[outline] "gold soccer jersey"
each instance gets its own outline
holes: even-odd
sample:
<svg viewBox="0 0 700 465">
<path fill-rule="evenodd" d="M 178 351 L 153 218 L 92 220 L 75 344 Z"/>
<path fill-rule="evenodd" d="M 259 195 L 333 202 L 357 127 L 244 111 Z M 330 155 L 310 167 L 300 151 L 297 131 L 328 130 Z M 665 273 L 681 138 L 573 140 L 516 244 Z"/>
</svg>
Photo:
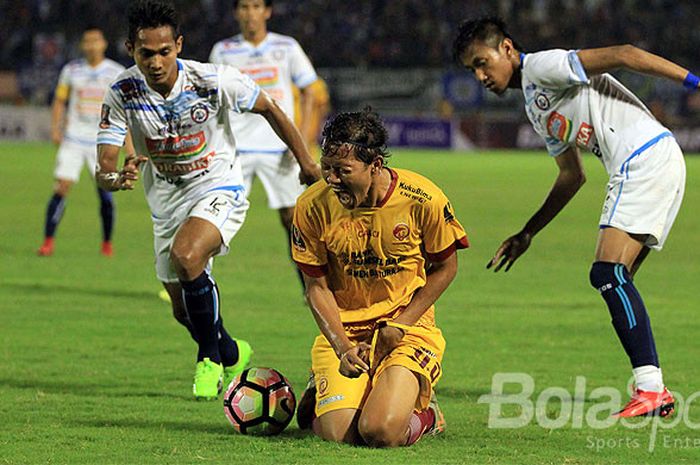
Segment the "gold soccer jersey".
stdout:
<svg viewBox="0 0 700 465">
<path fill-rule="evenodd" d="M 410 171 L 391 168 L 392 181 L 387 194 L 379 206 L 368 208 L 345 209 L 325 182 L 319 181 L 299 197 L 295 211 L 292 238 L 293 258 L 305 274 L 317 277 L 326 275 L 339 307 L 341 320 L 345 323 L 373 320 L 391 315 L 399 308 L 408 304 L 414 292 L 426 283 L 425 261 L 421 247 L 432 262 L 444 260 L 457 249 L 469 247 L 467 236 L 444 193 L 428 179 Z M 434 325 L 433 309 L 429 309 L 421 320 L 423 324 Z"/>
</svg>

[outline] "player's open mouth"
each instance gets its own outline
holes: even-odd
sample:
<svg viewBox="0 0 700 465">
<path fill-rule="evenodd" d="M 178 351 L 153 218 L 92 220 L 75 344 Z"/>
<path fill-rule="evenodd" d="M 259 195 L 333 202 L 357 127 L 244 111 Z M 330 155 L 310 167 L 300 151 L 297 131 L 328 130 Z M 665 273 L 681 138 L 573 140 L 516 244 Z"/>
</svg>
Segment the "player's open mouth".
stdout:
<svg viewBox="0 0 700 465">
<path fill-rule="evenodd" d="M 332 189 L 334 193 L 337 197 L 340 203 L 347 208 L 352 208 L 354 205 L 354 197 L 347 191 L 345 189 L 333 187 Z"/>
</svg>

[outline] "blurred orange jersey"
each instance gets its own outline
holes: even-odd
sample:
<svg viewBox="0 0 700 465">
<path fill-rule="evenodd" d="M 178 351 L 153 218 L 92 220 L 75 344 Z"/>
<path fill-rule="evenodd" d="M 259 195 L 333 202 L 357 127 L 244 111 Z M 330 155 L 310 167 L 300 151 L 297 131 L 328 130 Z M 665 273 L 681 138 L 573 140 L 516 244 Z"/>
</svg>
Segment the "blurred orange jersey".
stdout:
<svg viewBox="0 0 700 465">
<path fill-rule="evenodd" d="M 426 283 L 425 260 L 422 249 L 431 261 L 442 261 L 456 251 L 469 245 L 465 231 L 456 218 L 448 199 L 436 185 L 421 175 L 402 169 L 390 169 L 392 181 L 385 197 L 378 207 L 349 209 L 342 206 L 329 186 L 323 181 L 319 181 L 304 192 L 299 198 L 295 209 L 292 239 L 293 258 L 303 272 L 314 277 L 326 276 L 340 310 L 340 317 L 344 324 L 372 320 L 394 315 L 411 301 L 413 293 Z M 423 316 L 418 324 L 434 326 L 434 311 L 431 307 Z"/>
</svg>

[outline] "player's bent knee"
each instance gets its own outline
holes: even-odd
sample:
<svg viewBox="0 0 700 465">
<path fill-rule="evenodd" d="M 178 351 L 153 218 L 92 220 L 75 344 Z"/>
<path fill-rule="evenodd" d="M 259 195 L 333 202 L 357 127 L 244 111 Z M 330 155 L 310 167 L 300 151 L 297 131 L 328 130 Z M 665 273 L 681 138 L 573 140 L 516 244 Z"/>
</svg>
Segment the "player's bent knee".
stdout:
<svg viewBox="0 0 700 465">
<path fill-rule="evenodd" d="M 203 261 L 201 256 L 189 248 L 182 246 L 178 247 L 173 247 L 170 252 L 170 259 L 180 280 L 190 281 L 198 277 L 203 272 L 205 261 Z"/>
<path fill-rule="evenodd" d="M 624 273 L 624 276 L 628 276 L 625 266 L 620 264 L 605 262 L 595 262 L 592 266 L 589 275 L 590 284 L 596 289 L 601 292 L 613 287 L 615 282 L 619 282 L 619 280 L 615 273 Z"/>
<path fill-rule="evenodd" d="M 376 415 L 363 415 L 360 419 L 358 425 L 359 434 L 368 446 L 381 448 L 388 447 L 396 447 L 404 444 L 406 437 L 406 425 L 402 425 L 393 420 L 390 416 L 382 418 Z"/>
</svg>

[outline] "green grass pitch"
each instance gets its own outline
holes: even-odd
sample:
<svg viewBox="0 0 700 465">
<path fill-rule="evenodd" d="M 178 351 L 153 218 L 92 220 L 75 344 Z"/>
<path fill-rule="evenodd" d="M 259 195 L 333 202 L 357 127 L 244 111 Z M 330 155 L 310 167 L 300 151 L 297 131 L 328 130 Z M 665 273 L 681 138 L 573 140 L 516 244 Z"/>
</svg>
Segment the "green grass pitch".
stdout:
<svg viewBox="0 0 700 465">
<path fill-rule="evenodd" d="M 460 273 L 437 305 L 437 317 L 448 343 L 438 394 L 449 426 L 445 435 L 420 441 L 415 447 L 392 450 L 372 450 L 326 443 L 299 431 L 294 423 L 279 437 L 261 438 L 236 435 L 229 426 L 219 403 L 197 403 L 190 397 L 196 347 L 156 295 L 160 288 L 153 271 L 151 226 L 142 190 L 117 194 L 116 255 L 109 260 L 98 255 L 100 236 L 95 191 L 86 172 L 71 194 L 51 259 L 34 255 L 41 241 L 45 206 L 51 191 L 54 148 L 48 144 L 0 144 L 0 338 L 0 464 L 56 463 L 63 464 L 201 464 L 212 463 L 259 464 L 456 464 L 460 463 L 577 464 L 700 463 L 700 402 L 698 398 L 671 429 L 667 424 L 615 425 L 598 430 L 586 421 L 577 426 L 572 419 L 560 428 L 545 428 L 534 418 L 520 429 L 488 428 L 489 406 L 477 400 L 490 392 L 494 373 L 525 372 L 535 380 L 533 400 L 548 387 L 560 387 L 573 396 L 577 377 L 586 377 L 585 391 L 576 395 L 585 415 L 599 401 L 590 397 L 594 389 L 607 386 L 623 390 L 630 377 L 629 365 L 610 324 L 606 307 L 587 281 L 605 187 L 605 172 L 593 156 L 585 155 L 589 182 L 556 221 L 536 237 L 529 251 L 508 274 L 488 272 L 484 266 L 504 238 L 517 231 L 542 201 L 556 174 L 556 164 L 543 153 L 506 152 L 465 154 L 422 151 L 396 151 L 389 164 L 418 171 L 435 181 L 449 196 L 473 246 L 459 255 Z M 231 333 L 249 340 L 255 349 L 254 364 L 278 368 L 289 378 L 300 396 L 307 376 L 310 346 L 317 331 L 309 310 L 305 308 L 276 213 L 268 209 L 261 186 L 256 185 L 246 226 L 232 242 L 232 254 L 217 261 L 213 272 L 221 287 L 223 316 Z M 689 156 L 686 200 L 664 252 L 652 254 L 636 279 L 650 310 L 666 383 L 686 398 L 700 389 L 698 366 L 698 254 L 694 236 L 700 228 L 700 158 Z M 563 404 L 555 399 L 546 405 L 544 421 L 558 417 Z M 521 410 L 509 406 L 503 415 L 517 417 Z"/>
</svg>

